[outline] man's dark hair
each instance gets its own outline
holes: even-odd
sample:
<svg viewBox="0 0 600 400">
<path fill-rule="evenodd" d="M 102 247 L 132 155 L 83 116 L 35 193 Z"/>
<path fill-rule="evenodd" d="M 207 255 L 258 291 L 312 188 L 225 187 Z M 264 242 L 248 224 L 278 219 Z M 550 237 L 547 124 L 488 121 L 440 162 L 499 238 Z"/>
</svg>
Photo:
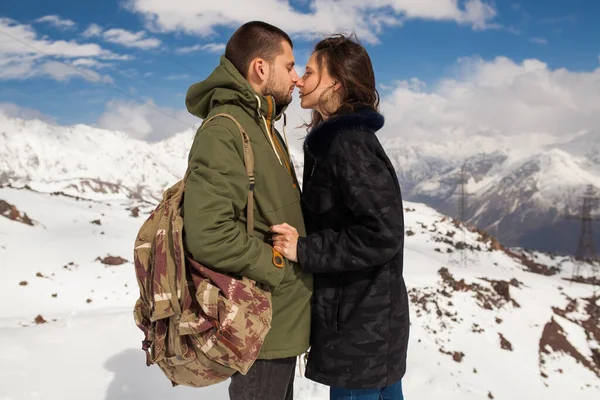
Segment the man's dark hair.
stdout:
<svg viewBox="0 0 600 400">
<path fill-rule="evenodd" d="M 261 21 L 253 21 L 244 24 L 236 30 L 227 43 L 225 51 L 225 56 L 236 68 L 244 78 L 247 78 L 248 69 L 251 61 L 258 57 L 262 58 L 269 63 L 273 63 L 274 59 L 283 52 L 281 41 L 287 41 L 293 49 L 293 43 L 289 36 L 282 30 L 274 26 Z"/>
</svg>

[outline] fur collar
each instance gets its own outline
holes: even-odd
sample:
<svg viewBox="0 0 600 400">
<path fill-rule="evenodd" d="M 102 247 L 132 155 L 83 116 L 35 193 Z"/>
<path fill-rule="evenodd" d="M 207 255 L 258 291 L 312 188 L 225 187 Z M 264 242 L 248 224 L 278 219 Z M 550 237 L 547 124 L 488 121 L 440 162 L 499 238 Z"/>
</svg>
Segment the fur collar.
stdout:
<svg viewBox="0 0 600 400">
<path fill-rule="evenodd" d="M 327 153 L 332 142 L 336 137 L 346 131 L 364 131 L 374 133 L 381 129 L 384 124 L 384 117 L 380 114 L 369 109 L 361 109 L 356 112 L 335 117 L 323 122 L 311 130 L 305 139 L 304 146 L 305 150 L 318 159 L 322 159 Z"/>
</svg>

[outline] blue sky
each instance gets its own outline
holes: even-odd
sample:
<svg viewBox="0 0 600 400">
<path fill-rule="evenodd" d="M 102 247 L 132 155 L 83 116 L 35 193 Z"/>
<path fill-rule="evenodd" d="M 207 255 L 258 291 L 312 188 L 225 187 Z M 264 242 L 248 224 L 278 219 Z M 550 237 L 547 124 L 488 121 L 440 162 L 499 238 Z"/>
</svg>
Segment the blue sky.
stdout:
<svg viewBox="0 0 600 400">
<path fill-rule="evenodd" d="M 297 63 L 303 66 L 316 39 L 314 33 L 350 29 L 356 31 L 372 57 L 378 82 L 382 87 L 393 88 L 398 82 L 417 78 L 429 88 L 460 73 L 460 58 L 490 60 L 503 56 L 518 64 L 529 58 L 546 63 L 549 71 L 563 68 L 573 73 L 594 71 L 599 67 L 600 41 L 600 1 L 585 0 L 467 1 L 442 0 L 404 1 L 379 1 L 387 6 L 351 9 L 338 2 L 347 13 L 342 16 L 326 7 L 333 0 L 305 0 L 223 1 L 216 5 L 211 1 L 171 0 L 165 10 L 148 0 L 109 0 L 97 1 L 53 0 L 3 0 L 0 6 L 0 67 L 7 64 L 12 68 L 0 74 L 0 102 L 38 111 L 62 124 L 82 123 L 118 128 L 119 120 L 114 114 L 121 104 L 129 104 L 133 113 L 149 101 L 154 112 L 172 115 L 182 123 L 172 131 L 183 130 L 190 120 L 185 114 L 183 95 L 189 85 L 207 76 L 215 66 L 229 36 L 246 18 L 262 15 L 269 21 L 290 32 L 295 42 Z M 70 41 L 73 48 L 56 51 L 56 41 Z M 466 12 L 472 5 L 486 7 L 470 12 Z M 142 134 L 138 137 L 158 138 L 157 134 Z M 56 53 L 50 56 L 40 56 L 36 51 Z M 62 67 L 50 61 L 58 61 L 72 65 Z M 93 49 L 82 47 L 87 44 L 96 44 Z M 77 75 L 77 70 L 83 70 L 84 76 Z M 173 118 L 169 123 L 178 125 Z"/>
</svg>

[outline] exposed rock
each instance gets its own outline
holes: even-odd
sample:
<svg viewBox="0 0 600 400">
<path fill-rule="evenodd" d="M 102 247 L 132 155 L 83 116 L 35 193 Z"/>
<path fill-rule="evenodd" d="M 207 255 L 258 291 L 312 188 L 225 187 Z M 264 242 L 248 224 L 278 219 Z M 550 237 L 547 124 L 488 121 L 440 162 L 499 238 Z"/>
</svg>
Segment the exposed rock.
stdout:
<svg viewBox="0 0 600 400">
<path fill-rule="evenodd" d="M 509 282 L 503 281 L 494 281 L 492 284 L 493 289 L 500 295 L 508 301 L 511 297 L 510 298 L 509 287 Z"/>
<path fill-rule="evenodd" d="M 109 256 L 103 258 L 99 257 L 96 258 L 96 261 L 99 261 L 104 264 L 114 266 L 121 265 L 128 262 L 127 260 L 119 256 L 115 256 L 107 255 Z"/>
<path fill-rule="evenodd" d="M 577 363 L 581 364 L 594 373 L 600 378 L 600 366 L 597 353 L 594 353 L 591 359 L 585 356 L 570 343 L 562 327 L 552 318 L 545 326 L 539 344 L 539 365 L 542 376 L 547 377 L 543 369 L 545 362 L 544 357 L 551 354 L 551 352 L 560 353 L 567 355 L 573 358 Z M 600 327 L 598 324 L 598 315 L 596 317 L 586 321 L 584 323 L 591 320 L 590 325 L 595 323 L 595 329 L 591 332 L 586 331 L 587 339 L 593 338 L 597 343 Z M 554 312 L 559 315 L 559 311 L 568 316 L 568 311 L 554 308 Z M 594 299 L 594 306 L 597 299 Z"/>
<path fill-rule="evenodd" d="M 505 350 L 512 351 L 513 351 L 513 348 L 511 343 L 500 333 L 499 332 L 500 344 L 501 348 Z"/>
<path fill-rule="evenodd" d="M 509 302 L 510 302 L 516 307 L 520 306 L 513 300 L 509 298 L 509 300 L 499 294 L 494 290 L 476 283 L 467 284 L 463 279 L 456 281 L 448 269 L 444 267 L 439 270 L 438 272 L 447 288 L 453 291 L 469 292 L 473 292 L 475 297 L 478 301 L 478 305 L 483 308 L 489 310 L 501 308 Z"/>
<path fill-rule="evenodd" d="M 593 285 L 594 286 L 600 286 L 600 278 L 598 277 L 592 276 L 588 277 L 578 276 L 574 276 L 570 278 L 563 278 L 564 280 L 574 282 Z"/>
<path fill-rule="evenodd" d="M 17 207 L 3 200 L 0 200 L 0 215 L 5 217 L 14 221 L 20 222 L 27 225 L 32 226 L 34 225 L 32 220 L 28 217 L 26 213 L 21 214 Z"/>
<path fill-rule="evenodd" d="M 454 361 L 458 363 L 460 363 L 465 356 L 466 355 L 462 352 L 454 351 L 454 352 L 443 350 L 445 349 L 441 348 L 440 347 L 439 352 L 444 354 L 451 355 Z"/>
<path fill-rule="evenodd" d="M 472 230 L 480 235 L 479 236 L 477 240 L 484 243 L 488 243 L 489 242 L 490 247 L 490 251 L 499 250 L 503 250 L 505 249 L 503 245 L 499 242 L 499 240 L 487 232 L 483 230 L 477 229 Z"/>
<path fill-rule="evenodd" d="M 530 272 L 547 276 L 551 276 L 556 274 L 561 271 L 556 267 L 550 267 L 546 265 L 538 263 L 530 259 L 523 253 L 519 254 L 513 251 L 503 247 L 503 250 L 506 254 L 515 259 L 526 267 L 526 270 Z"/>
</svg>

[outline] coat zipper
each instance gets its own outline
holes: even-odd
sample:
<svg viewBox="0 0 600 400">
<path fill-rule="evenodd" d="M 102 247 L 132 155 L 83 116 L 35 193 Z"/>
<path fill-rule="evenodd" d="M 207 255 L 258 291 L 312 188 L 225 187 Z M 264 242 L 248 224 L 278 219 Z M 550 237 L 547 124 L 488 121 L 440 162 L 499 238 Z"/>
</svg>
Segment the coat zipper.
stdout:
<svg viewBox="0 0 600 400">
<path fill-rule="evenodd" d="M 335 322 L 335 332 L 339 332 L 340 328 L 341 320 L 342 296 L 343 296 L 343 287 L 340 285 L 337 291 L 337 306 Z"/>
</svg>

